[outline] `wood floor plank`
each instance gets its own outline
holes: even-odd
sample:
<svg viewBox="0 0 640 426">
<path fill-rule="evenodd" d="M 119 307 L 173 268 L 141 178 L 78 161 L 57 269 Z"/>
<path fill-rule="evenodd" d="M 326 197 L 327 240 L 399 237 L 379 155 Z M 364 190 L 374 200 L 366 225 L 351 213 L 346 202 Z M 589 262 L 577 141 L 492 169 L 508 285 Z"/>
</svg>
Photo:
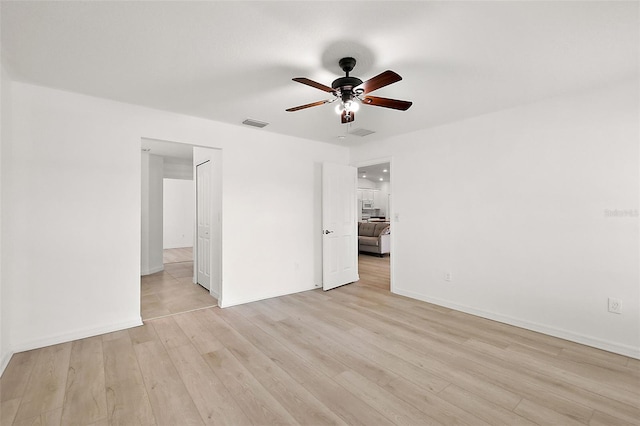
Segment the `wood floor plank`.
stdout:
<svg viewBox="0 0 640 426">
<path fill-rule="evenodd" d="M 145 323 L 144 325 L 136 327 L 131 328 L 127 330 L 131 341 L 134 345 L 151 341 L 155 341 L 159 339 L 154 327 L 150 323 Z"/>
<path fill-rule="evenodd" d="M 568 407 L 568 402 L 572 401 L 576 404 L 587 407 L 627 419 L 640 419 L 640 406 L 638 401 L 634 404 L 627 404 L 601 395 L 591 390 L 580 387 L 579 383 L 575 383 L 567 379 L 565 375 L 558 376 L 551 374 L 554 370 L 548 370 L 545 364 L 531 366 L 529 362 L 516 354 L 506 351 L 500 351 L 490 346 L 471 341 L 467 345 L 472 346 L 478 357 L 484 354 L 497 362 L 497 366 L 502 366 L 502 374 L 492 374 L 492 380 L 501 380 L 504 386 L 511 387 L 525 382 L 538 388 L 537 396 L 527 395 L 541 405 L 545 405 L 541 398 L 554 401 L 554 407 L 557 411 L 562 408 L 556 403 L 564 401 L 563 406 L 567 415 L 571 412 L 577 413 L 577 411 Z"/>
<path fill-rule="evenodd" d="M 425 356 L 426 351 L 415 351 L 422 346 L 427 347 L 436 346 L 439 342 L 426 339 L 423 335 L 404 328 L 399 328 L 383 320 L 373 319 L 368 321 L 361 321 L 364 327 L 354 327 L 349 330 L 349 334 L 377 347 L 377 351 L 384 351 L 391 348 L 405 360 L 411 362 L 418 368 L 435 377 L 439 377 L 449 382 L 454 382 L 470 391 L 489 395 L 502 406 L 508 409 L 513 409 L 522 398 L 518 395 L 494 384 L 479 381 L 476 376 L 470 374 L 463 369 L 452 369 L 438 357 Z M 340 317 L 340 308 L 327 308 L 328 313 L 333 317 L 345 318 L 344 314 Z M 451 355 L 444 353 L 445 359 L 449 359 Z M 315 313 L 326 319 L 322 313 Z M 310 305 L 306 305 L 308 309 L 313 309 Z M 355 315 L 352 311 L 349 315 Z M 393 339 L 398 339 L 397 343 Z"/>
<path fill-rule="evenodd" d="M 362 340 L 338 333 L 337 327 L 321 322 L 311 323 L 309 319 L 301 318 L 301 322 L 288 319 L 281 322 L 287 324 L 292 330 L 298 329 L 300 334 L 317 343 L 319 348 L 347 365 L 351 369 L 357 371 L 367 377 L 378 377 L 378 380 L 385 381 L 395 377 L 389 374 L 388 370 L 396 375 L 410 381 L 428 391 L 437 392 L 445 388 L 450 383 L 439 376 L 433 374 L 410 362 L 407 359 L 370 344 Z M 304 323 L 308 327 L 302 327 L 299 323 Z"/>
<path fill-rule="evenodd" d="M 460 407 L 491 425 L 517 426 L 535 426 L 535 423 L 511 411 L 492 403 L 486 399 L 465 390 L 453 384 L 437 394 L 442 398 L 454 405 Z"/>
<path fill-rule="evenodd" d="M 223 345 L 218 339 L 216 331 L 204 325 L 199 319 L 203 316 L 203 311 L 195 312 L 188 315 L 177 315 L 173 317 L 175 321 L 180 328 L 200 354 L 203 354 L 221 349 Z"/>
<path fill-rule="evenodd" d="M 195 405 L 178 374 L 165 348 L 161 342 L 156 340 L 133 345 L 154 415 L 159 424 L 176 425 L 200 425 L 204 424 Z"/>
<path fill-rule="evenodd" d="M 540 425 L 552 425 L 575 426 L 580 426 L 585 424 L 558 413 L 557 412 L 546 407 L 541 406 L 526 399 L 523 399 L 514 410 L 514 412 Z"/>
<path fill-rule="evenodd" d="M 191 261 L 193 260 L 193 247 L 180 247 L 182 248 L 163 249 L 163 263 L 166 264 Z"/>
<path fill-rule="evenodd" d="M 220 339 L 234 356 L 283 407 L 300 423 L 309 423 L 319 425 L 346 425 L 346 423 L 333 413 L 302 386 L 268 357 L 262 353 L 237 332 L 231 324 L 224 322 L 225 312 L 218 310 L 206 312 L 211 314 L 208 318 L 217 331 Z"/>
<path fill-rule="evenodd" d="M 263 330 L 259 325 L 265 325 L 254 315 L 243 316 L 249 312 L 242 307 L 225 309 L 225 317 L 227 321 L 233 324 L 235 329 L 241 330 L 243 336 L 266 355 L 319 400 L 329 407 L 341 418 L 350 425 L 380 425 L 391 424 L 388 420 L 379 418 L 370 410 L 369 406 L 324 374 L 312 363 L 297 355 L 292 347 L 282 344 L 272 335 Z M 256 319 L 256 323 L 251 322 L 249 318 Z"/>
<path fill-rule="evenodd" d="M 402 398 L 410 404 L 428 414 L 438 421 L 444 424 L 465 424 L 474 425 L 483 424 L 483 422 L 434 395 L 430 395 L 426 390 L 436 391 L 441 389 L 449 383 L 432 375 L 426 382 L 420 379 L 426 372 L 410 366 L 407 373 L 401 367 L 399 371 L 394 370 L 396 364 L 403 364 L 405 358 L 390 357 L 383 345 L 377 348 L 370 346 L 363 345 L 351 336 L 337 341 L 337 347 L 320 336 L 338 336 L 340 332 L 340 324 L 344 318 L 340 317 L 332 321 L 330 316 L 323 319 L 336 324 L 334 329 L 327 328 L 327 325 L 312 321 L 307 322 L 308 326 L 301 334 L 306 335 L 313 335 L 318 342 L 318 346 L 331 353 L 347 365 L 377 383 L 382 389 Z M 369 360 L 376 361 L 382 361 L 382 365 L 401 375 L 395 377 L 370 364 Z M 352 357 L 341 348 L 348 348 L 361 355 L 365 355 L 370 358 Z M 296 319 L 306 322 L 302 315 Z M 423 387 L 421 388 L 410 381 L 419 383 Z M 434 379 L 436 383 L 442 383 L 434 388 Z M 521 398 L 514 396 L 517 402 Z M 483 386 L 487 392 L 487 386 Z M 280 306 L 285 310 L 285 306 Z"/>
<path fill-rule="evenodd" d="M 103 342 L 120 339 L 121 338 L 125 338 L 129 339 L 129 334 L 128 330 L 122 330 L 118 331 L 101 335 Z"/>
<path fill-rule="evenodd" d="M 547 380 L 548 376 L 525 369 L 516 369 L 506 372 L 487 358 L 463 356 L 451 364 L 455 368 L 466 368 L 482 381 L 494 384 L 523 397 L 534 403 L 544 406 L 575 420 L 585 423 L 590 419 L 593 413 L 593 409 L 572 399 L 553 391 L 553 380 Z"/>
<path fill-rule="evenodd" d="M 335 377 L 338 383 L 370 405 L 370 407 L 395 424 L 408 426 L 417 425 L 435 425 L 439 423 L 421 411 L 393 395 L 385 391 L 374 383 L 351 371 L 347 371 Z"/>
<path fill-rule="evenodd" d="M 252 423 L 218 377 L 212 371 L 199 352 L 191 344 L 168 349 L 169 355 L 198 410 L 205 424 L 213 425 L 217 424 L 242 425 Z"/>
<path fill-rule="evenodd" d="M 65 396 L 66 384 L 72 344 L 65 343 L 44 348 L 38 351 L 38 357 L 23 396 L 15 421 L 38 417 L 44 412 L 62 408 Z"/>
<path fill-rule="evenodd" d="M 105 369 L 105 380 L 107 403 L 107 419 L 109 424 L 126 426 L 131 425 L 139 425 L 152 426 L 156 423 L 133 346 L 129 334 L 125 334 L 116 339 L 110 339 L 103 342 Z"/>
<path fill-rule="evenodd" d="M 166 348 L 171 348 L 190 344 L 190 340 L 180 327 L 178 325 L 172 316 L 161 318 L 148 321 L 147 324 L 152 325 L 161 341 Z"/>
<path fill-rule="evenodd" d="M 29 381 L 30 377 L 39 355 L 39 351 L 33 350 L 14 354 L 5 370 L 4 374 L 0 378 L 0 402 L 22 397 Z"/>
<path fill-rule="evenodd" d="M 13 426 L 57 426 L 61 425 L 62 408 L 56 409 L 44 412 L 37 416 L 32 418 L 27 419 L 17 420 L 13 423 Z M 74 425 L 81 423 L 70 423 Z"/>
<path fill-rule="evenodd" d="M 321 372 L 329 377 L 332 377 L 348 369 L 345 365 L 337 361 L 332 357 L 321 351 L 317 351 L 315 347 L 297 334 L 292 334 L 290 330 L 281 324 L 263 315 L 255 315 L 255 322 L 261 329 L 269 334 L 278 341 L 281 345 L 285 346 L 316 368 Z"/>
<path fill-rule="evenodd" d="M 506 375 L 506 380 L 502 382 L 496 381 L 496 376 L 480 374 L 486 367 L 499 366 L 495 361 L 473 356 L 468 361 L 460 362 L 454 355 L 464 358 L 468 356 L 470 352 L 465 350 L 463 346 L 456 345 L 451 342 L 441 342 L 443 346 L 443 352 L 433 351 L 439 346 L 438 342 L 427 343 L 424 339 L 408 339 L 402 355 L 408 359 L 413 359 L 424 368 L 432 368 L 437 372 L 449 375 L 450 380 L 474 393 L 481 395 L 490 395 L 494 401 L 498 401 L 499 394 L 507 397 L 502 406 L 508 409 L 513 408 L 521 398 L 517 394 L 524 390 L 524 394 L 538 401 L 545 398 L 562 412 L 576 418 L 588 419 L 592 411 L 585 406 L 528 386 L 526 377 L 522 380 L 513 380 L 512 373 Z M 381 334 L 368 333 L 368 340 L 375 342 L 383 349 L 390 347 L 389 339 Z M 456 368 L 451 369 L 442 364 L 438 366 L 433 364 L 441 361 L 421 361 L 421 359 L 439 359 L 448 357 L 456 363 Z M 367 337 L 367 332 L 361 328 L 351 329 L 350 333 Z M 475 362 L 479 363 L 474 373 L 470 367 L 474 366 Z M 410 354 L 418 348 L 422 354 Z M 398 333 L 394 333 L 396 337 L 400 337 Z M 461 375 L 457 372 L 466 372 Z M 428 367 L 429 362 L 433 365 Z M 429 358 L 424 358 L 425 354 Z"/>
<path fill-rule="evenodd" d="M 12 424 L 18 410 L 21 398 L 14 398 L 16 399 L 11 399 L 0 402 L 0 425 L 10 425 Z"/>
<path fill-rule="evenodd" d="M 422 366 L 426 361 L 423 357 L 407 357 L 407 352 L 393 352 L 400 357 L 390 355 L 383 345 L 378 346 L 366 345 L 351 336 L 346 338 L 336 337 L 340 335 L 339 329 L 316 322 L 307 322 L 308 327 L 300 333 L 311 336 L 318 342 L 318 347 L 332 354 L 350 368 L 373 381 L 381 387 L 392 394 L 403 398 L 415 407 L 422 410 L 438 420 L 446 424 L 480 424 L 477 419 L 441 400 L 436 395 L 430 396 L 427 391 L 436 392 L 450 384 L 434 375 L 427 375 Z M 491 385 L 484 383 L 479 383 L 484 392 L 491 392 Z M 514 406 L 521 400 L 519 396 L 513 395 L 514 402 L 509 404 Z M 333 344 L 322 336 L 333 336 L 337 341 Z M 342 348 L 348 348 L 360 356 L 354 357 Z M 369 361 L 381 363 L 382 369 L 373 365 Z M 499 387 L 492 395 L 496 393 L 508 393 Z M 421 366 L 405 363 L 411 359 Z M 387 370 L 394 372 L 398 375 L 388 374 Z M 302 322 L 306 322 L 304 318 L 298 317 Z"/>
<path fill-rule="evenodd" d="M 203 287 L 193 283 L 193 257 L 190 248 L 164 249 L 164 270 L 150 275 L 142 276 L 140 282 L 141 306 L 141 314 L 144 321 L 217 305 L 218 301 Z"/>
<path fill-rule="evenodd" d="M 627 421 L 615 416 L 596 410 L 593 415 L 589 422 L 589 426 L 613 426 L 611 425 L 620 426 L 636 426 L 640 423 L 640 419 L 634 422 Z"/>
<path fill-rule="evenodd" d="M 292 425 L 298 423 L 291 415 L 253 376 L 249 371 L 245 369 L 229 350 L 223 349 L 205 354 L 204 358 L 218 377 L 225 385 L 233 397 L 253 424 L 276 425 Z"/>
<path fill-rule="evenodd" d="M 626 365 L 628 368 L 637 372 L 640 372 L 640 359 L 627 358 L 627 361 Z M 583 352 L 586 349 L 582 348 Z"/>
<path fill-rule="evenodd" d="M 66 394 L 62 414 L 62 424 L 89 424 L 106 418 L 106 400 L 102 338 L 96 337 L 78 340 L 73 342 L 71 352 L 66 387 Z"/>
</svg>

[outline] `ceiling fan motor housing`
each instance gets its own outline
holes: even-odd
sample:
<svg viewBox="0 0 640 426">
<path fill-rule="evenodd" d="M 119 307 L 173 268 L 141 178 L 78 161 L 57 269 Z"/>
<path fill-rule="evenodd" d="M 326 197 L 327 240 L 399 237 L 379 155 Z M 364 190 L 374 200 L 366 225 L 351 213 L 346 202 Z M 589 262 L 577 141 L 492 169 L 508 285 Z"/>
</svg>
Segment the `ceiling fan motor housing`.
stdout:
<svg viewBox="0 0 640 426">
<path fill-rule="evenodd" d="M 353 89 L 361 84 L 362 84 L 362 80 L 358 78 L 354 77 L 347 77 L 349 76 L 336 79 L 332 84 L 332 88 L 336 89 L 336 93 L 345 102 L 352 99 L 354 95 Z"/>
<path fill-rule="evenodd" d="M 352 99 L 354 94 L 352 89 L 362 84 L 362 80 L 358 78 L 349 76 L 349 73 L 352 71 L 356 64 L 356 59 L 351 57 L 340 58 L 339 65 L 346 74 L 346 77 L 341 77 L 333 81 L 332 88 L 336 89 L 337 95 L 341 97 L 344 102 Z"/>
<path fill-rule="evenodd" d="M 346 57 L 339 60 L 339 64 L 340 68 L 348 75 L 352 71 L 356 64 L 356 59 L 352 57 Z"/>
</svg>

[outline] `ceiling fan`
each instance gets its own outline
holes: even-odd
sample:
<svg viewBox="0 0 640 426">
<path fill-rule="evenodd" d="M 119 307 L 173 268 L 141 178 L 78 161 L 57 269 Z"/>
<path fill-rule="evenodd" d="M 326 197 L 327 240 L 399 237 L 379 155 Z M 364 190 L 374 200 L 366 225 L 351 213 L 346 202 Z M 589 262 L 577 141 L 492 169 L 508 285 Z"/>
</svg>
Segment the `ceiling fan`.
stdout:
<svg viewBox="0 0 640 426">
<path fill-rule="evenodd" d="M 402 80 L 401 76 L 392 71 L 388 70 L 364 82 L 360 79 L 349 75 L 356 64 L 356 59 L 348 56 L 339 60 L 339 66 L 347 75 L 334 80 L 330 87 L 306 78 L 293 78 L 294 81 L 313 87 L 332 94 L 335 98 L 315 102 L 287 109 L 288 113 L 337 101 L 336 112 L 341 115 L 341 123 L 349 123 L 354 121 L 356 112 L 359 108 L 359 103 L 405 111 L 411 106 L 413 102 L 372 96 L 368 96 L 368 93 Z"/>
</svg>

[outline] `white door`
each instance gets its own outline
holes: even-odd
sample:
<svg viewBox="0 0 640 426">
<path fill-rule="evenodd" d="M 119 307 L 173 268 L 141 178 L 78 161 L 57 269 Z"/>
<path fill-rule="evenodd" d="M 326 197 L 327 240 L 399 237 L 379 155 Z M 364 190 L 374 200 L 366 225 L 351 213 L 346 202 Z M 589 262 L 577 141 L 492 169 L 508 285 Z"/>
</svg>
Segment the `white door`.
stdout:
<svg viewBox="0 0 640 426">
<path fill-rule="evenodd" d="M 323 289 L 327 290 L 359 280 L 357 258 L 358 254 L 357 233 L 357 200 L 356 196 L 357 180 L 357 169 L 354 167 L 328 163 L 324 163 L 322 175 L 323 186 L 322 190 L 323 250 Z"/>
<path fill-rule="evenodd" d="M 197 217 L 197 282 L 205 288 L 210 290 L 211 270 L 210 256 L 211 220 L 211 163 L 208 161 L 196 166 L 196 195 Z"/>
</svg>

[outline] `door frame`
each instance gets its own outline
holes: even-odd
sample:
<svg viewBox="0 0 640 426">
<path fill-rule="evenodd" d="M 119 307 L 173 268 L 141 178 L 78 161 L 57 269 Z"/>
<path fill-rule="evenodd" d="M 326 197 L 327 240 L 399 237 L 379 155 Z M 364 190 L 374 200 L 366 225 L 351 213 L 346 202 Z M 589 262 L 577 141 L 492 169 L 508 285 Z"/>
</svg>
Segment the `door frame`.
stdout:
<svg viewBox="0 0 640 426">
<path fill-rule="evenodd" d="M 390 292 L 395 294 L 395 262 L 396 256 L 394 255 L 396 246 L 396 230 L 394 224 L 396 221 L 395 210 L 393 200 L 395 192 L 394 175 L 393 157 L 381 157 L 369 160 L 356 161 L 349 164 L 357 168 L 375 165 L 389 162 L 390 166 L 389 180 L 390 178 L 389 187 L 391 192 L 389 202 L 389 206 L 390 238 L 391 255 L 390 258 Z"/>
</svg>

